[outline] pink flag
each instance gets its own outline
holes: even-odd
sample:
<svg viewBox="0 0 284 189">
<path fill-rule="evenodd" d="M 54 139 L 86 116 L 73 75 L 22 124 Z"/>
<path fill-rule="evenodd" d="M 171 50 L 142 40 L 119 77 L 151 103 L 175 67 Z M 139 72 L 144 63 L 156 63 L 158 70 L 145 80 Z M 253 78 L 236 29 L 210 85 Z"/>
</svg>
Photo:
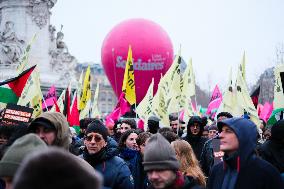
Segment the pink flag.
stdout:
<svg viewBox="0 0 284 189">
<path fill-rule="evenodd" d="M 273 108 L 272 104 L 271 104 L 268 102 L 267 101 L 264 105 L 259 117 L 265 121 L 266 122 L 267 122 L 273 110 Z"/>
<path fill-rule="evenodd" d="M 116 120 L 117 121 L 121 115 L 120 112 L 120 108 L 116 108 L 115 110 L 108 115 L 106 117 L 106 125 L 114 124 Z"/>
<path fill-rule="evenodd" d="M 260 117 L 260 113 L 262 112 L 264 106 L 263 105 L 259 103 L 257 106 L 258 117 L 259 115 Z"/>
<path fill-rule="evenodd" d="M 184 121 L 184 111 L 185 113 L 184 109 L 180 112 L 179 116 L 179 120 Z"/>
<path fill-rule="evenodd" d="M 219 89 L 218 85 L 216 85 L 214 90 L 212 94 L 212 96 L 210 102 L 208 106 L 208 108 L 206 112 L 207 115 L 212 115 L 210 114 L 214 113 L 214 111 L 218 109 L 222 101 L 222 94 Z"/>
<path fill-rule="evenodd" d="M 54 85 L 52 85 L 48 92 L 45 96 L 44 99 L 45 97 L 45 103 L 42 103 L 42 109 L 46 109 L 48 107 L 52 107 L 57 100 L 56 91 L 56 89 Z"/>
<path fill-rule="evenodd" d="M 126 99 L 125 98 L 125 93 L 122 92 L 119 98 L 118 103 L 115 109 L 120 108 L 120 114 L 123 115 L 128 112 L 130 111 L 130 105 Z"/>
<path fill-rule="evenodd" d="M 141 119 L 139 119 L 137 123 L 138 128 L 142 130 L 143 132 L 144 130 L 144 121 Z"/>
<path fill-rule="evenodd" d="M 69 125 L 72 126 L 78 126 L 80 125 L 79 118 L 80 116 L 77 103 L 77 95 L 74 96 L 74 101 L 70 114 L 71 115 L 67 117 L 68 119 Z"/>
</svg>

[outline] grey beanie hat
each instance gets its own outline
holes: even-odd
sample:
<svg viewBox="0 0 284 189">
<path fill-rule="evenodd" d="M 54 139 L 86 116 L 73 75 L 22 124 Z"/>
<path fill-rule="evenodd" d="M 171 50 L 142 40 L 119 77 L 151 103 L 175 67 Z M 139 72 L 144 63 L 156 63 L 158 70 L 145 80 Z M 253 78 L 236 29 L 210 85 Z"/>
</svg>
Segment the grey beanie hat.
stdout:
<svg viewBox="0 0 284 189">
<path fill-rule="evenodd" d="M 0 162 L 0 177 L 14 177 L 15 174 L 18 168 L 25 157 L 32 152 L 38 150 L 47 148 L 47 145 L 36 135 L 31 133 L 23 136 L 16 140 L 9 148 L 4 155 L 1 161 Z"/>
<path fill-rule="evenodd" d="M 176 155 L 174 150 L 172 146 L 170 144 L 161 134 L 157 133 L 151 137 L 150 138 L 145 148 L 144 155 L 144 163 L 143 161 L 144 169 L 145 171 L 156 170 L 178 170 L 180 165 L 179 164 L 178 160 L 176 159 Z"/>
</svg>

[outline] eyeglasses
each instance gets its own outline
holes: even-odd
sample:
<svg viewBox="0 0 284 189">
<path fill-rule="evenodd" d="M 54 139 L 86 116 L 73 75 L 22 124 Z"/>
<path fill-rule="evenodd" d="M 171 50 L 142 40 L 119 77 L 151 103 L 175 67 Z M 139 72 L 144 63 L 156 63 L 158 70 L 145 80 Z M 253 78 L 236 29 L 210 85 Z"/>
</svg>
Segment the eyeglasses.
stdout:
<svg viewBox="0 0 284 189">
<path fill-rule="evenodd" d="M 90 142 L 91 141 L 93 140 L 93 137 L 96 143 L 97 141 L 97 143 L 101 141 L 102 139 L 100 136 L 96 135 L 88 135 L 90 136 L 85 136 L 85 140 Z"/>
</svg>

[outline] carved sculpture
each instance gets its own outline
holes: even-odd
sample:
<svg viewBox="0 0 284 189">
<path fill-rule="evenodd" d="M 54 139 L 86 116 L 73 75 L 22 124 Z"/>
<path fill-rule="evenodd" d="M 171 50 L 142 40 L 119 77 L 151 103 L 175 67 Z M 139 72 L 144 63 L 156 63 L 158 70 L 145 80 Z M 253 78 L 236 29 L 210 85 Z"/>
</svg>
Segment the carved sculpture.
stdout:
<svg viewBox="0 0 284 189">
<path fill-rule="evenodd" d="M 61 24 L 61 30 L 57 33 L 56 42 L 55 40 L 51 41 L 51 46 L 55 48 L 50 50 L 51 62 L 52 71 L 56 72 L 56 73 L 60 74 L 60 82 L 66 82 L 63 84 L 68 84 L 71 80 L 75 79 L 75 69 L 77 62 L 76 58 L 69 53 L 66 43 L 63 41 L 64 35 L 62 31 L 63 26 Z M 50 32 L 52 31 L 51 29 Z"/>
<path fill-rule="evenodd" d="M 0 32 L 0 64 L 5 65 L 17 65 L 20 61 L 20 59 L 24 51 L 25 41 L 23 40 L 19 40 L 14 29 L 14 23 L 11 21 L 7 21 L 5 24 L 5 28 L 3 32 Z"/>
</svg>

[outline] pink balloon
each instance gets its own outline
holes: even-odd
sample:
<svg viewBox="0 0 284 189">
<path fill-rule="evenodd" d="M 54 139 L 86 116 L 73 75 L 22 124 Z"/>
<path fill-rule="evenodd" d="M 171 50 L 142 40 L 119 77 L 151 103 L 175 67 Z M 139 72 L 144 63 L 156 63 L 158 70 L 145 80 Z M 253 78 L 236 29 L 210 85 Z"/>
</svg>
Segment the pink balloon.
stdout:
<svg viewBox="0 0 284 189">
<path fill-rule="evenodd" d="M 151 82 L 152 78 L 154 78 L 154 92 L 156 92 L 161 75 L 164 75 L 172 63 L 173 59 L 173 46 L 169 37 L 163 28 L 157 24 L 151 21 L 143 19 L 129 19 L 115 26 L 108 34 L 105 38 L 102 47 L 101 56 L 103 67 L 108 78 L 117 97 L 120 97 L 124 74 L 125 63 L 127 59 L 128 48 L 131 44 L 133 55 L 133 60 L 137 103 L 139 103 L 144 97 Z"/>
</svg>

